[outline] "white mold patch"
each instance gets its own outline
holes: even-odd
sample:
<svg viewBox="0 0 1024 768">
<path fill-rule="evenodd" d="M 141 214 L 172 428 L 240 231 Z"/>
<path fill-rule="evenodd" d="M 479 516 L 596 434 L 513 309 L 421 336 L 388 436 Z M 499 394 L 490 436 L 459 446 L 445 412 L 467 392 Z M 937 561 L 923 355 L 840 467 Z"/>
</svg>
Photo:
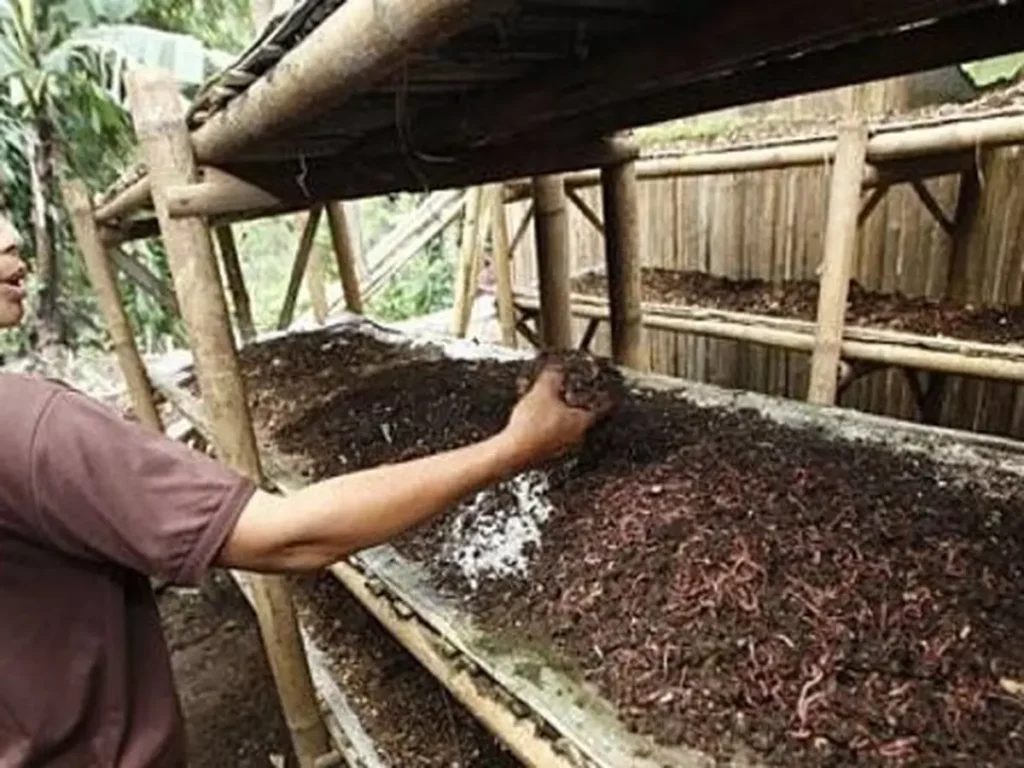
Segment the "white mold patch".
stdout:
<svg viewBox="0 0 1024 768">
<path fill-rule="evenodd" d="M 475 591 L 483 581 L 510 577 L 525 578 L 528 574 L 530 550 L 541 546 L 542 531 L 553 510 L 549 497 L 549 479 L 545 472 L 531 471 L 478 494 L 475 498 L 462 504 L 446 523 L 441 556 L 444 561 L 457 569 Z"/>
</svg>

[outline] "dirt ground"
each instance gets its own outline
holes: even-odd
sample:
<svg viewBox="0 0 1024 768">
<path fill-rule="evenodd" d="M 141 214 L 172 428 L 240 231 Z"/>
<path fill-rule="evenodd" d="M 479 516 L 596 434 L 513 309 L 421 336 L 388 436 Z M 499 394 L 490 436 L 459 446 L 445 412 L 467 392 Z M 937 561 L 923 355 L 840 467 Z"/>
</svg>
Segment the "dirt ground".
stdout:
<svg viewBox="0 0 1024 768">
<path fill-rule="evenodd" d="M 815 432 L 781 427 L 754 414 L 698 407 L 665 394 L 631 394 L 612 419 L 595 433 L 582 454 L 549 471 L 551 512 L 540 544 L 529 551 L 531 576 L 485 579 L 476 590 L 448 555 L 446 518 L 398 542 L 403 551 L 432 567 L 437 584 L 464 597 L 477 616 L 508 641 L 543 645 L 616 704 L 623 721 L 667 744 L 686 743 L 725 758 L 742 741 L 773 765 L 1022 765 L 1024 760 L 1024 611 L 1018 588 L 1024 577 L 1024 522 L 1019 481 L 992 472 L 973 478 L 919 456 L 892 453 L 876 445 L 830 440 Z M 260 386 L 260 421 L 275 427 L 263 436 L 309 461 L 314 478 L 466 444 L 500 428 L 514 402 L 520 366 L 490 362 L 414 362 L 359 378 L 324 353 L 316 377 L 288 381 L 288 403 L 278 399 L 267 381 Z M 249 371 L 266 364 L 265 353 L 254 349 L 243 363 Z M 279 366 L 298 368 L 286 346 L 273 350 Z M 496 520 L 513 513 L 499 502 L 482 512 Z M 297 345 L 297 359 L 315 342 L 308 338 Z M 295 410 L 295 399 L 312 406 Z"/>
<path fill-rule="evenodd" d="M 931 299 L 869 291 L 855 281 L 851 281 L 846 318 L 847 324 L 935 336 L 944 336 L 991 343 L 1024 342 L 1024 307 L 977 307 L 959 304 L 949 299 Z M 789 281 L 775 285 L 762 280 L 734 280 L 698 272 L 645 268 L 642 275 L 643 301 L 683 305 L 813 321 L 816 317 L 819 287 L 815 280 Z M 602 274 L 594 273 L 574 279 L 573 290 L 580 293 L 607 296 L 607 280 Z"/>
<path fill-rule="evenodd" d="M 280 760 L 291 760 L 289 739 L 255 619 L 245 599 L 225 573 L 213 573 L 199 590 L 167 589 L 159 595 L 159 605 L 187 727 L 189 768 L 280 768 Z"/>
</svg>

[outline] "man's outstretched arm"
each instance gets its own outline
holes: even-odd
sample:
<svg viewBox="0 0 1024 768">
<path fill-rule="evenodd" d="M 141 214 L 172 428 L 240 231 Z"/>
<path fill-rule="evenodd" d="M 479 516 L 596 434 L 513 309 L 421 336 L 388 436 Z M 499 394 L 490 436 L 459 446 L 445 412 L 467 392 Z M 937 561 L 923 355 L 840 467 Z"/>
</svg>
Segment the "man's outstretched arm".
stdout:
<svg viewBox="0 0 1024 768">
<path fill-rule="evenodd" d="M 561 373 L 546 370 L 516 408 L 503 432 L 476 444 L 400 464 L 387 465 L 319 482 L 285 498 L 260 491 L 249 501 L 216 561 L 219 566 L 269 572 L 314 570 L 336 562 L 347 554 L 381 543 L 436 516 L 468 496 L 536 464 L 558 456 L 582 441 L 599 414 L 566 406 L 559 396 Z"/>
</svg>

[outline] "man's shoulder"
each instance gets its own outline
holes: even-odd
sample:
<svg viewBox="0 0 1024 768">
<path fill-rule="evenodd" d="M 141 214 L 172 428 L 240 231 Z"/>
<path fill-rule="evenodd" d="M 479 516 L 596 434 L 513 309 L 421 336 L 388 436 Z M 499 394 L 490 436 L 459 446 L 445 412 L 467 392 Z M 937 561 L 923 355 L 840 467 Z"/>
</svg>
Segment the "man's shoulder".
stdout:
<svg viewBox="0 0 1024 768">
<path fill-rule="evenodd" d="M 33 425 L 37 422 L 50 403 L 61 394 L 73 390 L 65 384 L 57 380 L 16 373 L 0 373 L 0 423 L 4 424 L 5 431 L 16 427 L 20 424 Z"/>
</svg>

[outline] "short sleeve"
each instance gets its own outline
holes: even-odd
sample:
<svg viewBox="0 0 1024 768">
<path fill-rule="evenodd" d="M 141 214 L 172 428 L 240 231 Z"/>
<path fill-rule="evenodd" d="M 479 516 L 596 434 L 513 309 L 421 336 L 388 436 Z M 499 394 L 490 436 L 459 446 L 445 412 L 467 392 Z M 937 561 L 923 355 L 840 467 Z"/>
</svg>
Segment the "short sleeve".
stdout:
<svg viewBox="0 0 1024 768">
<path fill-rule="evenodd" d="M 39 422 L 31 449 L 30 467 L 36 525 L 44 541 L 71 556 L 120 565 L 128 569 L 181 584 L 197 584 L 215 560 L 256 488 L 252 481 L 191 448 L 141 426 L 127 422 L 107 408 L 75 392 L 69 391 L 55 395 Z"/>
</svg>

